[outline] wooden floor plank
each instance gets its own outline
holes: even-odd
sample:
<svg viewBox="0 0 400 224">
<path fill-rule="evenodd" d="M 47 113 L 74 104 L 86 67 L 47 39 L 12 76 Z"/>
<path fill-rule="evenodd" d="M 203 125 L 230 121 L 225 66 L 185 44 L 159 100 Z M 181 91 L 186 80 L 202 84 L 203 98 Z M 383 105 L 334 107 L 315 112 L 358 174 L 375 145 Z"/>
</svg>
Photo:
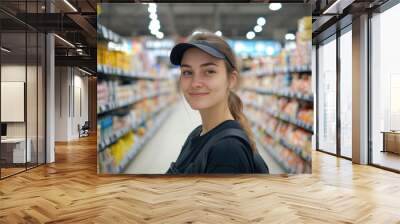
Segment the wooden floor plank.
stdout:
<svg viewBox="0 0 400 224">
<path fill-rule="evenodd" d="M 137 176 L 127 175 L 109 176 L 97 175 L 96 160 L 96 137 L 92 136 L 75 142 L 56 144 L 56 163 L 42 166 L 0 181 L 0 223 L 212 223 L 400 223 L 400 175 L 373 167 L 353 164 L 349 161 L 318 152 L 313 152 L 313 173 L 305 175 L 236 176 L 190 177 Z"/>
</svg>

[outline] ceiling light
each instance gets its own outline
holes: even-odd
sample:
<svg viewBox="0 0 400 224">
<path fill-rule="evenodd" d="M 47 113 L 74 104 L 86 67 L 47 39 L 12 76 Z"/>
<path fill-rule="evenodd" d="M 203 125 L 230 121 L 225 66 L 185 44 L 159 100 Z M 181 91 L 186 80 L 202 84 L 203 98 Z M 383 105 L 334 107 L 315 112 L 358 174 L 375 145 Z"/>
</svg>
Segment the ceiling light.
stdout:
<svg viewBox="0 0 400 224">
<path fill-rule="evenodd" d="M 54 36 L 61 40 L 68 45 L 74 48 L 76 47 L 71 43 L 63 38 L 56 34 L 54 34 Z"/>
<path fill-rule="evenodd" d="M 155 35 L 159 32 L 158 28 L 157 30 L 155 29 L 151 30 L 150 29 L 150 33 L 154 35 Z"/>
<path fill-rule="evenodd" d="M 253 39 L 255 37 L 255 33 L 253 31 L 249 31 L 246 35 L 246 38 L 249 39 Z"/>
<path fill-rule="evenodd" d="M 69 0 L 64 0 L 64 1 L 73 11 L 78 12 L 78 10 L 69 2 L 67 1 Z"/>
<path fill-rule="evenodd" d="M 269 9 L 273 11 L 277 11 L 277 10 L 281 9 L 282 5 L 281 3 L 272 3 L 270 4 L 269 5 Z"/>
<path fill-rule="evenodd" d="M 339 14 L 343 13 L 343 9 L 345 8 L 353 2 L 354 1 L 344 0 L 335 0 L 328 8 L 321 13 L 324 14 L 330 14 L 328 13 L 335 14 Z"/>
<path fill-rule="evenodd" d="M 202 33 L 201 31 L 195 31 L 191 34 L 194 35 Z"/>
<path fill-rule="evenodd" d="M 257 33 L 262 31 L 262 27 L 259 25 L 258 25 L 254 27 L 254 31 L 257 32 Z"/>
<path fill-rule="evenodd" d="M 82 52 L 84 50 L 77 48 L 79 49 L 76 49 L 77 52 Z"/>
<path fill-rule="evenodd" d="M 159 23 L 150 23 L 148 27 L 150 31 L 151 30 L 159 30 L 161 28 Z"/>
<path fill-rule="evenodd" d="M 78 67 L 78 71 L 79 70 L 84 73 L 89 75 L 93 75 L 92 74 Z"/>
<path fill-rule="evenodd" d="M 6 48 L 2 47 L 1 46 L 1 51 L 3 51 L 7 53 L 10 53 L 12 51 Z"/>
<path fill-rule="evenodd" d="M 285 36 L 285 39 L 288 40 L 295 40 L 295 35 L 291 33 L 287 33 Z"/>
<path fill-rule="evenodd" d="M 150 13 L 149 16 L 150 19 L 153 20 L 157 20 L 157 14 L 155 13 Z"/>
<path fill-rule="evenodd" d="M 217 31 L 214 33 L 218 36 L 222 36 L 222 32 L 218 30 L 219 31 Z"/>
<path fill-rule="evenodd" d="M 260 17 L 257 19 L 257 23 L 260 27 L 261 26 L 265 25 L 266 21 L 264 17 Z"/>
<path fill-rule="evenodd" d="M 160 32 L 156 34 L 156 36 L 158 39 L 162 39 L 164 36 L 165 35 L 161 32 Z"/>
<path fill-rule="evenodd" d="M 156 13 L 157 9 L 157 5 L 154 3 L 150 3 L 148 7 L 148 12 L 151 13 Z"/>
</svg>

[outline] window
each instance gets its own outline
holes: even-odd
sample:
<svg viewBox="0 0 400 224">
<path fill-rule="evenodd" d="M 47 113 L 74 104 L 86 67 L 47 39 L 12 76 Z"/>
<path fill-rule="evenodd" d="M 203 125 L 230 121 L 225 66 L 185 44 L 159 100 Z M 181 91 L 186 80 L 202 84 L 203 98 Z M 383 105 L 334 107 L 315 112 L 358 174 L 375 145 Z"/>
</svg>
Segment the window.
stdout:
<svg viewBox="0 0 400 224">
<path fill-rule="evenodd" d="M 340 37 L 340 123 L 340 148 L 341 156 L 352 158 L 352 33 L 350 29 L 348 32 L 343 33 Z"/>
<path fill-rule="evenodd" d="M 336 153 L 336 40 L 332 36 L 332 40 L 324 44 L 319 46 L 318 51 L 318 113 L 318 149 L 324 151 L 332 153 Z"/>
<path fill-rule="evenodd" d="M 371 97 L 370 101 L 371 105 L 371 117 L 372 163 L 378 165 L 397 170 L 400 170 L 400 133 L 391 133 L 391 131 L 400 129 L 400 107 L 399 103 L 400 87 L 400 68 L 398 60 L 398 55 L 400 51 L 400 46 L 398 43 L 398 36 L 400 29 L 397 23 L 400 21 L 400 3 L 382 13 L 374 15 L 371 20 L 372 37 L 371 38 L 371 58 L 372 62 L 371 67 Z M 392 145 L 394 150 L 388 147 L 393 143 L 398 145 Z M 395 153 L 398 148 L 399 152 Z"/>
</svg>

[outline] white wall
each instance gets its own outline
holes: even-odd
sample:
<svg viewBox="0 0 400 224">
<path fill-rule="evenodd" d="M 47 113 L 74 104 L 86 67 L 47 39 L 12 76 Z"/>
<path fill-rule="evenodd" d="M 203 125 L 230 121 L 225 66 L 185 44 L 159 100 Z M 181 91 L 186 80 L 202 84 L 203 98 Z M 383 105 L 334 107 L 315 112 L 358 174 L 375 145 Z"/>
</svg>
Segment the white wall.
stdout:
<svg viewBox="0 0 400 224">
<path fill-rule="evenodd" d="M 67 67 L 56 67 L 56 83 L 55 106 L 56 132 L 55 141 L 67 141 L 79 138 L 78 131 L 78 124 L 83 125 L 84 122 L 88 120 L 88 78 L 75 68 Z M 80 114 L 79 106 L 82 105 L 82 114 Z"/>
</svg>

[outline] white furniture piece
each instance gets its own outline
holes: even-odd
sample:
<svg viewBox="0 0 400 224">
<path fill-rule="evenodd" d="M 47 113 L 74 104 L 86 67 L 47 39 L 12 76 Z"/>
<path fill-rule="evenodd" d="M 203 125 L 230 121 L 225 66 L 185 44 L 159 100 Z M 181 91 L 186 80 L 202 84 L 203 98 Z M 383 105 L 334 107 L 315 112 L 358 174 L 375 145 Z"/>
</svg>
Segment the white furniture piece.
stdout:
<svg viewBox="0 0 400 224">
<path fill-rule="evenodd" d="M 32 142 L 30 138 L 27 138 L 26 143 L 27 141 L 26 154 L 25 153 L 25 138 L 8 138 L 4 139 L 1 139 L 2 149 L 3 152 L 3 147 L 6 147 L 8 151 L 12 146 L 12 163 L 20 163 L 31 162 L 31 148 Z M 27 159 L 26 161 L 24 160 Z"/>
</svg>

